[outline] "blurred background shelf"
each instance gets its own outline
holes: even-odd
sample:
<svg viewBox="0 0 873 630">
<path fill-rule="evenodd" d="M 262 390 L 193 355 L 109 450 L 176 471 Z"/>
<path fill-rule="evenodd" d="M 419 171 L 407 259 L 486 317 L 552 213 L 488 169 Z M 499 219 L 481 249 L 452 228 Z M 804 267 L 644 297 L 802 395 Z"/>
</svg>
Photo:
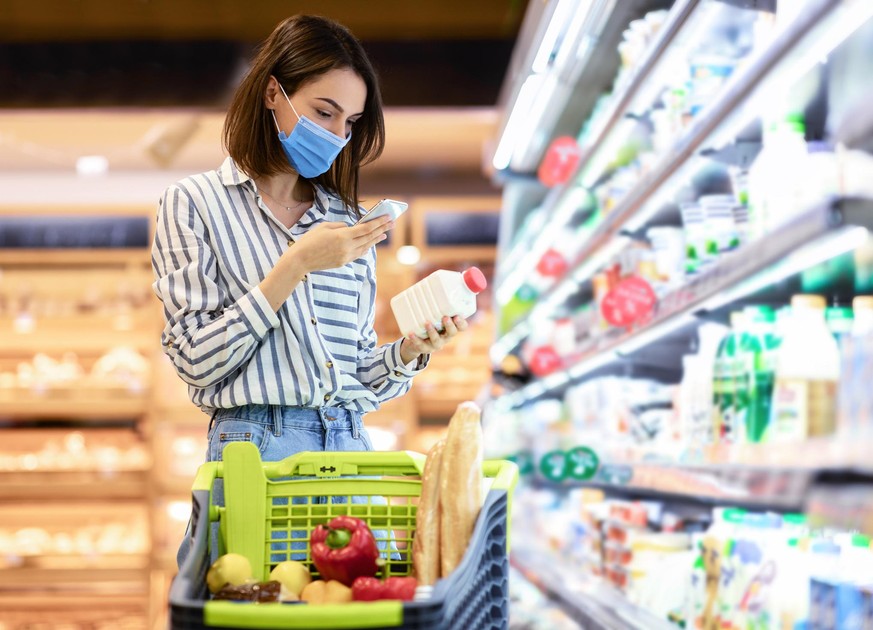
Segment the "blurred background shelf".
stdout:
<svg viewBox="0 0 873 630">
<path fill-rule="evenodd" d="M 0 501 L 13 501 L 26 500 L 39 501 L 62 500 L 66 501 L 82 499 L 86 500 L 99 499 L 146 499 L 149 486 L 150 471 L 23 471 L 19 472 L 0 472 Z"/>
</svg>

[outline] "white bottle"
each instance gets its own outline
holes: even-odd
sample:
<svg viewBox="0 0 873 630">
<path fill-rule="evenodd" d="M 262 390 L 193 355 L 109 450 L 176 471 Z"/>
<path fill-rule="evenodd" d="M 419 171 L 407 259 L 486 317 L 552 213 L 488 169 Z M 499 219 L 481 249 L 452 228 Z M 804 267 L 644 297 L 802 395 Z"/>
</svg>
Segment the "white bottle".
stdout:
<svg viewBox="0 0 873 630">
<path fill-rule="evenodd" d="M 786 326 L 785 335 L 777 353 L 775 386 L 773 395 L 772 418 L 762 441 L 769 442 L 775 441 L 780 442 L 802 440 L 811 436 L 826 435 L 834 432 L 836 421 L 836 393 L 840 372 L 840 356 L 838 346 L 826 323 L 825 316 L 826 301 L 823 297 L 812 295 L 793 296 L 791 317 Z"/>
<path fill-rule="evenodd" d="M 843 336 L 840 343 L 841 359 L 841 375 L 838 400 L 838 430 L 842 438 L 849 440 L 857 440 L 862 432 L 867 433 L 869 426 L 868 418 L 869 401 L 867 376 L 864 363 L 868 360 L 868 338 L 873 330 L 873 296 L 856 296 L 853 301 L 854 316 L 851 334 Z"/>
<path fill-rule="evenodd" d="M 763 147 L 749 168 L 748 181 L 749 217 L 749 234 L 751 240 L 758 239 L 788 221 L 803 209 L 800 192 L 803 179 L 797 175 L 803 173 L 807 156 L 807 146 L 804 138 L 805 127 L 801 117 L 789 114 L 783 121 L 772 121 L 766 124 L 763 134 Z"/>
<path fill-rule="evenodd" d="M 405 336 L 413 333 L 422 338 L 426 338 L 425 324 L 432 323 L 439 332 L 443 329 L 442 320 L 443 316 L 468 318 L 476 312 L 476 295 L 482 292 L 487 286 L 487 281 L 483 273 L 476 267 L 471 267 L 462 272 L 447 270 L 438 270 L 391 298 L 391 307 L 401 332 Z"/>
</svg>

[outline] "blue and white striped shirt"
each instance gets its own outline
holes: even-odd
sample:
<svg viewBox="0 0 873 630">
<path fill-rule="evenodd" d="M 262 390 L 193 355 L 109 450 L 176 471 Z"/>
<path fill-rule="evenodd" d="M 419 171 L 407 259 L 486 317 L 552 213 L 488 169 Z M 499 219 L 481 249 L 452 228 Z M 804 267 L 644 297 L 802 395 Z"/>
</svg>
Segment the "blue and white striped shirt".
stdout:
<svg viewBox="0 0 873 630">
<path fill-rule="evenodd" d="M 375 306 L 375 247 L 363 257 L 335 269 L 312 272 L 300 283 L 277 313 L 273 311 L 258 285 L 288 247 L 312 226 L 322 221 L 353 223 L 341 201 L 317 187 L 315 204 L 290 230 L 280 223 L 260 200 L 254 182 L 227 157 L 220 169 L 188 177 L 168 187 L 159 205 L 152 254 L 155 281 L 152 287 L 164 306 L 165 322 L 161 342 L 181 378 L 188 384 L 191 400 L 206 411 L 252 404 L 317 407 L 338 406 L 365 413 L 408 391 L 412 378 L 427 362 L 410 370 L 400 358 L 400 341 L 378 347 L 373 325 Z"/>
</svg>

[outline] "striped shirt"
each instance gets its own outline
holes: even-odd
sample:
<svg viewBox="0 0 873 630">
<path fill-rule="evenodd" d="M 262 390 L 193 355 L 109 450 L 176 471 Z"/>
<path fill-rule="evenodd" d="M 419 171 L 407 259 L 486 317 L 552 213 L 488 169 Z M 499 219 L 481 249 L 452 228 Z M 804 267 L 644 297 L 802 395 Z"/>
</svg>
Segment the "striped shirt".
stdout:
<svg viewBox="0 0 873 630">
<path fill-rule="evenodd" d="M 290 230 L 283 226 L 260 199 L 254 181 L 227 158 L 219 169 L 188 177 L 168 187 L 160 201 L 152 250 L 153 288 L 164 307 L 165 326 L 160 341 L 183 381 L 188 384 L 191 400 L 205 411 L 254 404 L 315 407 L 338 406 L 365 413 L 408 391 L 412 377 L 426 365 L 427 358 L 411 368 L 403 364 L 400 354 L 400 341 L 378 347 L 373 325 L 375 308 L 375 248 L 341 268 L 311 272 L 295 289 L 277 313 L 273 311 L 258 285 L 288 247 L 311 227 L 323 221 L 353 223 L 342 202 L 316 186 L 315 203 Z"/>
</svg>

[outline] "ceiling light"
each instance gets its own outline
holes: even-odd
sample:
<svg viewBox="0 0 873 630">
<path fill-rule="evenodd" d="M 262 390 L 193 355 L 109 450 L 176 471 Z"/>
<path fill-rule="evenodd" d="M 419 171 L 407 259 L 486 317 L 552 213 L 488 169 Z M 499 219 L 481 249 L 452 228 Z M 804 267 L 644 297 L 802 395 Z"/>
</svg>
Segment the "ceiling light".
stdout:
<svg viewBox="0 0 873 630">
<path fill-rule="evenodd" d="M 79 157 L 76 161 L 76 171 L 79 176 L 87 177 L 90 176 L 100 176 L 104 175 L 108 172 L 109 164 L 108 159 L 102 155 L 91 155 Z"/>
<path fill-rule="evenodd" d="M 398 248 L 396 255 L 397 259 L 400 264 L 411 266 L 415 265 L 421 260 L 421 254 L 419 248 L 413 245 L 406 245 Z"/>
</svg>

